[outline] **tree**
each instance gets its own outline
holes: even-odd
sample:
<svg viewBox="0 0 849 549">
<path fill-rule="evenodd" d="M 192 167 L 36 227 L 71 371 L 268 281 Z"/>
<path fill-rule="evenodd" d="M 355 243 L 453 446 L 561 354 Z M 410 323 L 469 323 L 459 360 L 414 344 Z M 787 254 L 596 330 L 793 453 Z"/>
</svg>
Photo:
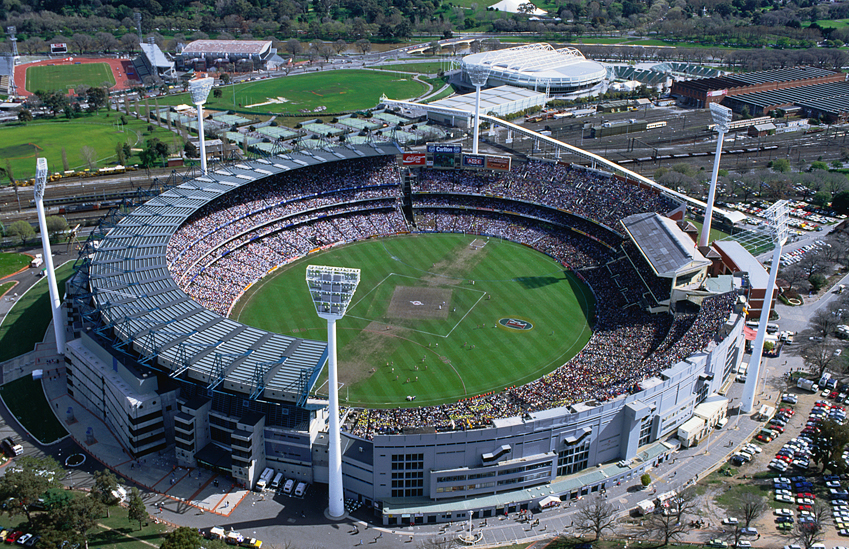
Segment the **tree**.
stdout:
<svg viewBox="0 0 849 549">
<path fill-rule="evenodd" d="M 355 47 L 364 55 L 371 51 L 372 47 L 371 42 L 363 37 L 355 42 Z"/>
<path fill-rule="evenodd" d="M 95 170 L 97 166 L 97 154 L 94 148 L 90 146 L 86 145 L 80 149 L 80 154 L 87 166 L 89 170 Z"/>
<path fill-rule="evenodd" d="M 33 116 L 31 110 L 24 108 L 18 113 L 18 120 L 22 122 L 29 122 L 33 120 Z"/>
<path fill-rule="evenodd" d="M 216 98 L 221 98 L 223 94 L 222 89 L 219 87 L 217 87 L 213 89 L 213 97 Z"/>
<path fill-rule="evenodd" d="M 651 483 L 651 477 L 647 472 L 640 477 L 641 484 L 644 488 L 648 487 Z"/>
<path fill-rule="evenodd" d="M 812 454 L 812 459 L 817 463 L 821 465 L 823 471 L 829 470 L 837 474 L 842 474 L 846 469 L 846 465 L 842 457 L 843 448 L 849 443 L 849 426 L 844 426 L 833 420 L 829 419 L 822 422 L 818 425 L 819 431 L 813 435 Z"/>
<path fill-rule="evenodd" d="M 29 223 L 23 220 L 17 220 L 10 225 L 7 232 L 9 236 L 21 238 L 21 246 L 25 245 L 28 239 L 35 235 L 35 230 Z"/>
<path fill-rule="evenodd" d="M 187 157 L 192 158 L 199 158 L 199 152 L 198 148 L 193 142 L 187 141 L 184 146 L 184 151 Z"/>
<path fill-rule="evenodd" d="M 817 191 L 811 199 L 811 203 L 818 206 L 823 207 L 827 206 L 831 199 L 830 194 L 824 191 Z"/>
<path fill-rule="evenodd" d="M 832 364 L 836 357 L 834 355 L 834 348 L 828 341 L 816 341 L 810 342 L 810 339 L 807 344 L 802 349 L 801 355 L 807 368 L 819 379 Z"/>
<path fill-rule="evenodd" d="M 771 167 L 775 172 L 784 173 L 789 172 L 791 168 L 789 160 L 782 158 L 780 158 L 773 161 Z"/>
<path fill-rule="evenodd" d="M 832 203 L 832 208 L 838 213 L 845 214 L 849 214 L 849 191 L 841 191 L 836 194 L 833 198 Z"/>
<path fill-rule="evenodd" d="M 0 480 L 0 499 L 5 502 L 3 510 L 11 517 L 24 512 L 28 521 L 32 520 L 30 509 L 47 490 L 59 486 L 59 479 L 63 471 L 60 465 L 51 457 L 38 458 L 29 456 L 25 456 L 18 459 L 15 468 L 6 472 Z M 29 229 L 29 235 L 34 234 L 34 230 L 27 222 L 20 220 L 12 224 L 10 231 L 17 226 L 22 228 L 25 224 Z"/>
<path fill-rule="evenodd" d="M 225 85 L 230 83 L 231 79 L 230 75 L 227 73 L 222 73 L 219 78 L 224 85 L 225 83 Z"/>
<path fill-rule="evenodd" d="M 338 39 L 332 44 L 332 48 L 338 56 L 340 54 L 347 49 L 347 44 L 344 40 L 340 39 Z"/>
<path fill-rule="evenodd" d="M 747 529 L 752 522 L 762 515 L 767 510 L 768 506 L 765 498 L 752 493 L 744 493 L 741 497 L 734 509 L 735 515 L 743 521 Z"/>
<path fill-rule="evenodd" d="M 88 89 L 86 95 L 89 106 L 89 109 L 93 109 L 96 112 L 108 102 L 108 93 L 104 88 L 98 87 L 93 87 Z"/>
<path fill-rule="evenodd" d="M 119 165 L 126 165 L 126 157 L 124 153 L 123 144 L 119 142 L 120 143 L 116 143 L 115 151 L 116 155 L 116 159 Z"/>
<path fill-rule="evenodd" d="M 66 172 L 70 170 L 68 161 L 67 154 L 65 147 L 63 146 L 61 150 L 61 155 L 62 159 L 63 169 Z"/>
<path fill-rule="evenodd" d="M 102 504 L 106 508 L 107 519 L 109 516 L 109 507 L 116 505 L 120 502 L 120 499 L 114 495 L 118 487 L 118 481 L 115 475 L 110 470 L 103 470 L 94 473 L 94 484 L 91 489 L 91 496 Z"/>
<path fill-rule="evenodd" d="M 606 531 L 614 531 L 616 518 L 615 510 L 614 506 L 606 501 L 600 494 L 596 494 L 596 496 L 590 499 L 585 499 L 578 503 L 578 508 L 576 526 L 577 531 L 584 533 L 589 533 L 594 535 L 594 540 L 598 540 L 602 538 Z"/>
<path fill-rule="evenodd" d="M 808 278 L 809 283 L 811 287 L 814 292 L 818 292 L 827 282 L 826 277 L 821 273 L 815 273 Z"/>
<path fill-rule="evenodd" d="M 88 549 L 88 532 L 97 525 L 97 521 L 102 518 L 104 507 L 103 503 L 94 498 L 90 497 L 76 496 L 68 504 L 59 508 L 56 513 L 56 522 L 65 530 L 71 530 L 84 541 L 86 549 Z"/>
<path fill-rule="evenodd" d="M 167 535 L 164 541 L 160 546 L 160 549 L 199 549 L 203 540 L 196 528 L 180 527 Z"/>
<path fill-rule="evenodd" d="M 817 513 L 818 508 L 821 509 L 826 506 L 820 500 L 816 500 L 814 507 L 814 516 L 811 520 L 804 522 L 797 522 L 788 535 L 790 539 L 804 549 L 809 549 L 824 539 L 824 531 L 829 521 L 829 517 L 828 513 Z"/>
<path fill-rule="evenodd" d="M 167 144 L 163 143 L 157 138 L 147 139 L 146 146 L 139 155 L 142 166 L 146 168 L 153 166 L 158 161 L 167 156 L 168 152 L 168 148 Z"/>
<path fill-rule="evenodd" d="M 285 47 L 286 51 L 290 53 L 294 57 L 301 53 L 303 51 L 303 47 L 301 43 L 296 39 L 290 39 L 285 43 Z"/>
<path fill-rule="evenodd" d="M 669 545 L 670 541 L 678 539 L 689 531 L 689 526 L 684 516 L 694 513 L 697 506 L 697 495 L 693 489 L 686 489 L 668 501 L 669 507 L 664 509 L 662 513 L 656 513 L 649 515 L 644 521 L 643 526 L 644 534 L 650 539 L 661 539 L 664 546 Z"/>
<path fill-rule="evenodd" d="M 138 488 L 132 486 L 130 493 L 128 503 L 128 520 L 138 522 L 140 531 L 149 514 L 148 514 Z"/>
<path fill-rule="evenodd" d="M 58 233 L 63 232 L 68 229 L 68 223 L 66 219 L 62 217 L 58 216 L 50 216 L 45 218 L 48 233 L 51 238 L 55 238 Z"/>
</svg>

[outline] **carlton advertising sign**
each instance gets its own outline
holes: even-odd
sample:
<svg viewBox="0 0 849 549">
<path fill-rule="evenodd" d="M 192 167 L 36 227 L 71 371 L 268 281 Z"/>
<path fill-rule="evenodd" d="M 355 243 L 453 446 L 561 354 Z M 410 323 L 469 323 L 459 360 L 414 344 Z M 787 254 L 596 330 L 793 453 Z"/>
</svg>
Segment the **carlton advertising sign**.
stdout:
<svg viewBox="0 0 849 549">
<path fill-rule="evenodd" d="M 402 165 L 411 167 L 420 166 L 426 166 L 426 153 L 404 153 L 402 160 Z"/>
<path fill-rule="evenodd" d="M 448 154 L 460 154 L 462 151 L 462 145 L 447 145 L 427 144 L 427 153 Z"/>
</svg>

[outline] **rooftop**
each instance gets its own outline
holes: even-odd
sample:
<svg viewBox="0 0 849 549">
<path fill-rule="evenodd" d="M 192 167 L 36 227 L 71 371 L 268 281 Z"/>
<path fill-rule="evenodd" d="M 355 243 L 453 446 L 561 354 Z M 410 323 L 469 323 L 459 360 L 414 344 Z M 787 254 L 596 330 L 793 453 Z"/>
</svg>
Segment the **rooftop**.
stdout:
<svg viewBox="0 0 849 549">
<path fill-rule="evenodd" d="M 240 54 L 259 55 L 269 50 L 272 45 L 271 41 L 226 40 L 225 40 L 196 40 L 184 46 L 181 54 Z"/>
<path fill-rule="evenodd" d="M 481 90 L 480 110 L 485 113 L 499 106 L 518 101 L 522 101 L 530 99 L 541 99 L 545 102 L 545 93 L 537 92 L 532 90 L 505 85 L 493 88 Z M 475 93 L 455 96 L 437 101 L 430 104 L 439 107 L 456 109 L 470 112 L 474 112 L 475 100 Z"/>
<path fill-rule="evenodd" d="M 671 277 L 710 264 L 708 260 L 700 253 L 691 238 L 672 220 L 656 213 L 645 213 L 632 215 L 622 220 L 622 224 L 634 242 L 639 248 L 657 275 L 663 277 Z"/>
</svg>

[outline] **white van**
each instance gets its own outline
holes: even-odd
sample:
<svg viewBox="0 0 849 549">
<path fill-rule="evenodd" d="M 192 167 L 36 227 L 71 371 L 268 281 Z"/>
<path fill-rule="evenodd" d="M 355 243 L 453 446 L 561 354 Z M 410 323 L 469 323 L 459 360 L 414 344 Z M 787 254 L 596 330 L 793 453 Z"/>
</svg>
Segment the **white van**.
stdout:
<svg viewBox="0 0 849 549">
<path fill-rule="evenodd" d="M 291 494 L 294 486 L 294 482 L 292 479 L 288 479 L 285 484 L 283 490 L 286 495 Z"/>
<path fill-rule="evenodd" d="M 296 497 L 300 497 L 304 495 L 306 488 L 306 484 L 302 482 L 299 482 L 295 490 L 295 495 Z"/>
<path fill-rule="evenodd" d="M 283 480 L 283 476 L 282 472 L 278 472 L 274 478 L 271 484 L 271 489 L 276 491 L 279 487 L 282 480 Z"/>
</svg>

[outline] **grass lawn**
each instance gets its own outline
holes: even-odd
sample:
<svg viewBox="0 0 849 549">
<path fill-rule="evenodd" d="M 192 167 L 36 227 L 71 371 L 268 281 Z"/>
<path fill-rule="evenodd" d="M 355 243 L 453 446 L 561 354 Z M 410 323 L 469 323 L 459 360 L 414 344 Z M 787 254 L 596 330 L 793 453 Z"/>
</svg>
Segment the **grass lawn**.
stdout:
<svg viewBox="0 0 849 549">
<path fill-rule="evenodd" d="M 816 22 L 820 27 L 825 28 L 843 28 L 849 25 L 849 19 L 837 19 L 833 20 L 817 20 Z M 809 22 L 810 21 L 801 23 L 803 27 L 808 27 L 813 23 Z"/>
<path fill-rule="evenodd" d="M 739 504 L 741 498 L 745 493 L 749 493 L 766 498 L 772 502 L 771 491 L 771 486 L 766 484 L 760 484 L 756 485 L 747 483 L 743 484 L 732 484 L 728 483 L 723 486 L 722 493 L 715 498 L 715 503 L 726 510 L 730 510 Z"/>
<path fill-rule="evenodd" d="M 82 84 L 92 87 L 100 87 L 105 82 L 109 82 L 110 87 L 116 84 L 112 71 L 107 63 L 90 63 L 75 65 L 44 65 L 31 67 L 26 70 L 26 89 L 33 93 L 40 90 L 48 91 L 59 90 L 66 90 Z"/>
<path fill-rule="evenodd" d="M 493 239 L 477 251 L 470 247 L 473 235 L 424 235 L 367 241 L 323 252 L 291 265 L 251 290 L 236 306 L 232 316 L 242 322 L 276 332 L 325 341 L 327 323 L 312 314 L 286 315 L 279 311 L 310 311 L 313 307 L 303 281 L 307 263 L 362 268 L 362 279 L 345 318 L 338 323 L 341 395 L 350 405 L 378 407 L 410 405 L 405 396 L 416 395 L 416 406 L 454 401 L 525 383 L 547 374 L 574 356 L 587 342 L 592 332 L 588 323 L 594 305 L 591 291 L 549 257 L 520 245 Z M 320 378 L 315 391 L 326 394 L 325 381 Z M 515 329 L 521 322 L 508 323 L 508 318 L 527 322 L 526 329 Z"/>
<path fill-rule="evenodd" d="M 139 530 L 137 521 L 130 522 L 127 517 L 127 508 L 113 507 L 110 510 L 111 517 L 100 519 L 98 523 L 109 528 L 104 528 L 99 526 L 92 530 L 89 536 L 89 547 L 103 549 L 150 549 L 150 546 L 137 540 L 142 540 L 159 546 L 163 540 L 163 536 L 169 529 L 163 524 L 155 524 L 151 520 Z"/>
<path fill-rule="evenodd" d="M 721 240 L 731 235 L 722 231 L 716 229 L 712 226 L 711 228 L 709 241 L 712 242 L 716 240 Z M 703 224 L 692 219 L 688 219 L 699 231 L 700 235 L 703 225 Z"/>
<path fill-rule="evenodd" d="M 24 254 L 14 253 L 0 253 L 0 279 L 14 273 L 27 266 L 33 258 Z"/>
<path fill-rule="evenodd" d="M 29 432 L 43 444 L 49 444 L 67 435 L 65 429 L 50 409 L 50 404 L 44 396 L 40 380 L 35 380 L 30 376 L 26 376 L 0 386 L 0 394 L 8 409 Z"/>
<path fill-rule="evenodd" d="M 93 147 L 97 154 L 98 166 L 116 165 L 117 161 L 115 147 L 117 143 L 128 143 L 133 147 L 143 147 L 146 138 L 157 137 L 173 148 L 175 137 L 182 148 L 182 139 L 174 133 L 155 125 L 152 132 L 147 132 L 148 123 L 126 115 L 127 124 L 120 132 L 114 122 L 121 117 L 113 111 L 109 113 L 102 111 L 97 115 L 87 115 L 74 119 L 59 118 L 38 120 L 25 124 L 11 124 L 0 127 L 0 158 L 9 160 L 16 179 L 22 180 L 34 177 L 37 157 L 46 157 L 51 172 L 63 172 L 62 148 L 65 147 L 70 169 L 88 169 L 81 153 L 82 146 Z M 132 165 L 138 161 L 135 155 L 126 161 Z M 5 184 L 9 179 L 0 179 Z"/>
<path fill-rule="evenodd" d="M 450 70 L 450 63 L 446 62 L 422 62 L 418 63 L 396 64 L 378 66 L 373 68 L 381 70 L 389 70 L 425 74 L 436 74 L 442 70 Z"/>
<path fill-rule="evenodd" d="M 15 282 L 8 282 L 6 283 L 0 284 L 0 297 L 1 297 L 13 287 L 15 286 Z"/>
<path fill-rule="evenodd" d="M 35 343 L 42 341 L 45 332 L 52 318 L 46 277 L 38 281 L 26 294 L 22 296 L 9 312 L 0 326 L 0 363 L 33 350 Z M 72 263 L 68 263 L 57 269 L 57 284 L 62 292 L 66 281 L 73 274 Z"/>
<path fill-rule="evenodd" d="M 377 105 L 382 93 L 393 99 L 407 99 L 417 97 L 427 89 L 410 76 L 370 70 L 329 70 L 318 72 L 258 81 L 235 85 L 235 106 L 232 86 L 222 87 L 222 97 L 214 98 L 211 94 L 205 108 L 216 110 L 232 109 L 256 113 L 296 113 L 303 109 L 313 110 L 320 106 L 326 107 L 326 113 L 343 112 L 369 109 Z M 188 93 L 160 98 L 160 106 L 190 103 Z M 284 98 L 286 102 L 252 106 L 278 98 Z M 322 117 L 323 113 L 317 113 L 312 117 Z M 289 123 L 284 118 L 280 123 Z"/>
</svg>

